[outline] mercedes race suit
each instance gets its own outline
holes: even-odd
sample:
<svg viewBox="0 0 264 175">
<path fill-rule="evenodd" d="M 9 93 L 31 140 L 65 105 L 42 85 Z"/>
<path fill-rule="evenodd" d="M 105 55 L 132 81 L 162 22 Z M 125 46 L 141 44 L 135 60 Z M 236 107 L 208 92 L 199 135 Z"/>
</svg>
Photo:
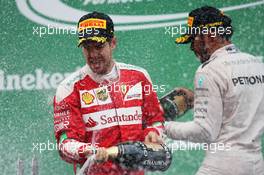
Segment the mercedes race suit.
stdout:
<svg viewBox="0 0 264 175">
<path fill-rule="evenodd" d="M 261 59 L 245 53 L 240 52 L 232 43 L 215 51 L 211 56 L 209 60 L 199 67 L 196 73 L 195 82 L 194 121 L 184 123 L 178 122 L 170 122 L 165 124 L 165 129 L 168 136 L 175 139 L 182 140 L 188 140 L 193 142 L 208 143 L 209 147 L 207 150 L 205 159 L 198 173 L 200 175 L 204 175 L 208 174 L 213 175 L 234 175 L 264 174 L 264 164 L 261 149 L 261 137 L 264 131 L 264 65 Z"/>
</svg>

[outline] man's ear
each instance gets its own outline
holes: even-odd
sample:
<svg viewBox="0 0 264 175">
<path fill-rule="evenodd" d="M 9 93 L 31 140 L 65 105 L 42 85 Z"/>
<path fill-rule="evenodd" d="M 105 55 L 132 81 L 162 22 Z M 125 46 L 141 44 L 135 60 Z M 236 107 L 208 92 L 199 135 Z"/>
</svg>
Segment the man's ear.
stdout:
<svg viewBox="0 0 264 175">
<path fill-rule="evenodd" d="M 219 30 L 216 28 L 210 28 L 210 32 L 208 32 L 208 41 L 213 42 L 217 42 L 219 40 L 219 36 L 217 32 Z"/>
<path fill-rule="evenodd" d="M 210 43 L 210 45 L 212 44 L 216 44 L 214 43 L 218 41 L 218 36 L 213 33 L 208 32 L 210 33 L 203 35 L 204 36 L 204 40 L 206 43 Z"/>
<path fill-rule="evenodd" d="M 117 38 L 114 36 L 111 41 L 110 46 L 112 49 L 115 49 L 117 44 Z"/>
</svg>

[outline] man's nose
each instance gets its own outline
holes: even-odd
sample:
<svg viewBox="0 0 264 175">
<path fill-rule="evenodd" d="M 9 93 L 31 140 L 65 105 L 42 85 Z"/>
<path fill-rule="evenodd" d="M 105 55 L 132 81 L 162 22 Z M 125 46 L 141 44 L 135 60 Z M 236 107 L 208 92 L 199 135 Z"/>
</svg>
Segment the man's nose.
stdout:
<svg viewBox="0 0 264 175">
<path fill-rule="evenodd" d="M 89 53 L 89 55 L 91 58 L 95 58 L 99 55 L 99 51 L 95 49 L 91 49 Z"/>
</svg>

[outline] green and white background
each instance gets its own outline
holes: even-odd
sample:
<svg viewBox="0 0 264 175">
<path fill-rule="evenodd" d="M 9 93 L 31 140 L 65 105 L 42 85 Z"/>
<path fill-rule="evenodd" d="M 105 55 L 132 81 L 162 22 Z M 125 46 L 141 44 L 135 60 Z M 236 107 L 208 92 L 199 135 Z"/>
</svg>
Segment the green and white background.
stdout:
<svg viewBox="0 0 264 175">
<path fill-rule="evenodd" d="M 74 30 L 61 32 L 48 31 L 48 26 L 75 28 L 78 18 L 87 12 L 97 10 L 111 15 L 116 25 L 116 35 L 118 39 L 118 45 L 114 53 L 114 58 L 118 61 L 134 64 L 146 68 L 150 74 L 155 85 L 166 85 L 166 92 L 177 86 L 193 87 L 193 78 L 195 71 L 199 64 L 190 50 L 188 45 L 184 46 L 178 46 L 174 44 L 174 37 L 165 30 L 165 26 L 174 26 L 185 23 L 189 11 L 206 4 L 221 8 L 232 17 L 235 32 L 232 40 L 241 50 L 263 58 L 264 52 L 264 20 L 264 1 L 250 0 L 223 1 L 217 0 L 209 1 L 203 0 L 199 1 L 173 0 L 80 0 L 76 1 L 66 0 L 9 0 L 0 0 L 1 4 L 0 9 L 1 16 L 0 34 L 1 38 L 0 61 L 0 174 L 7 175 L 16 174 L 17 159 L 24 160 L 25 174 L 30 174 L 32 156 L 36 156 L 39 164 L 39 171 L 41 175 L 73 174 L 72 166 L 60 160 L 58 153 L 49 143 L 54 143 L 52 107 L 52 100 L 57 84 L 69 73 L 74 71 L 85 64 L 80 49 L 76 47 L 77 39 Z M 194 175 L 203 159 L 203 151 L 193 151 L 174 151 L 173 162 L 168 171 L 161 174 Z M 185 121 L 192 119 L 192 111 L 179 120 Z M 46 149 L 40 152 L 39 148 L 42 142 L 42 149 L 46 143 Z M 46 34 L 39 33 L 45 31 L 39 27 L 46 27 Z M 160 98 L 165 92 L 158 92 Z"/>
</svg>

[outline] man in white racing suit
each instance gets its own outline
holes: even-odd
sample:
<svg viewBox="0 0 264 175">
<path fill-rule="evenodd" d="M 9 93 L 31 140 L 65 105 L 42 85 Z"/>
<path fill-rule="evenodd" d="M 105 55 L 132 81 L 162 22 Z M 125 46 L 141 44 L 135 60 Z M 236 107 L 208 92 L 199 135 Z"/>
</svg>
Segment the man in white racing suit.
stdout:
<svg viewBox="0 0 264 175">
<path fill-rule="evenodd" d="M 166 122 L 165 127 L 167 136 L 176 140 L 185 140 L 200 143 L 207 143 L 208 145 L 214 145 L 214 150 L 209 146 L 204 160 L 196 175 L 264 175 L 264 165 L 263 156 L 261 150 L 261 137 L 264 131 L 264 63 L 261 59 L 239 51 L 230 41 L 233 32 L 231 24 L 231 19 L 218 9 L 206 6 L 194 10 L 189 14 L 188 23 L 189 28 L 196 27 L 201 28 L 200 32 L 213 27 L 216 29 L 223 27 L 224 33 L 217 33 L 216 35 L 211 32 L 204 34 L 190 32 L 176 39 L 176 43 L 182 44 L 191 42 L 191 48 L 202 63 L 196 73 L 194 83 L 194 120 L 189 122 Z M 189 91 L 189 96 L 192 96 Z"/>
</svg>

